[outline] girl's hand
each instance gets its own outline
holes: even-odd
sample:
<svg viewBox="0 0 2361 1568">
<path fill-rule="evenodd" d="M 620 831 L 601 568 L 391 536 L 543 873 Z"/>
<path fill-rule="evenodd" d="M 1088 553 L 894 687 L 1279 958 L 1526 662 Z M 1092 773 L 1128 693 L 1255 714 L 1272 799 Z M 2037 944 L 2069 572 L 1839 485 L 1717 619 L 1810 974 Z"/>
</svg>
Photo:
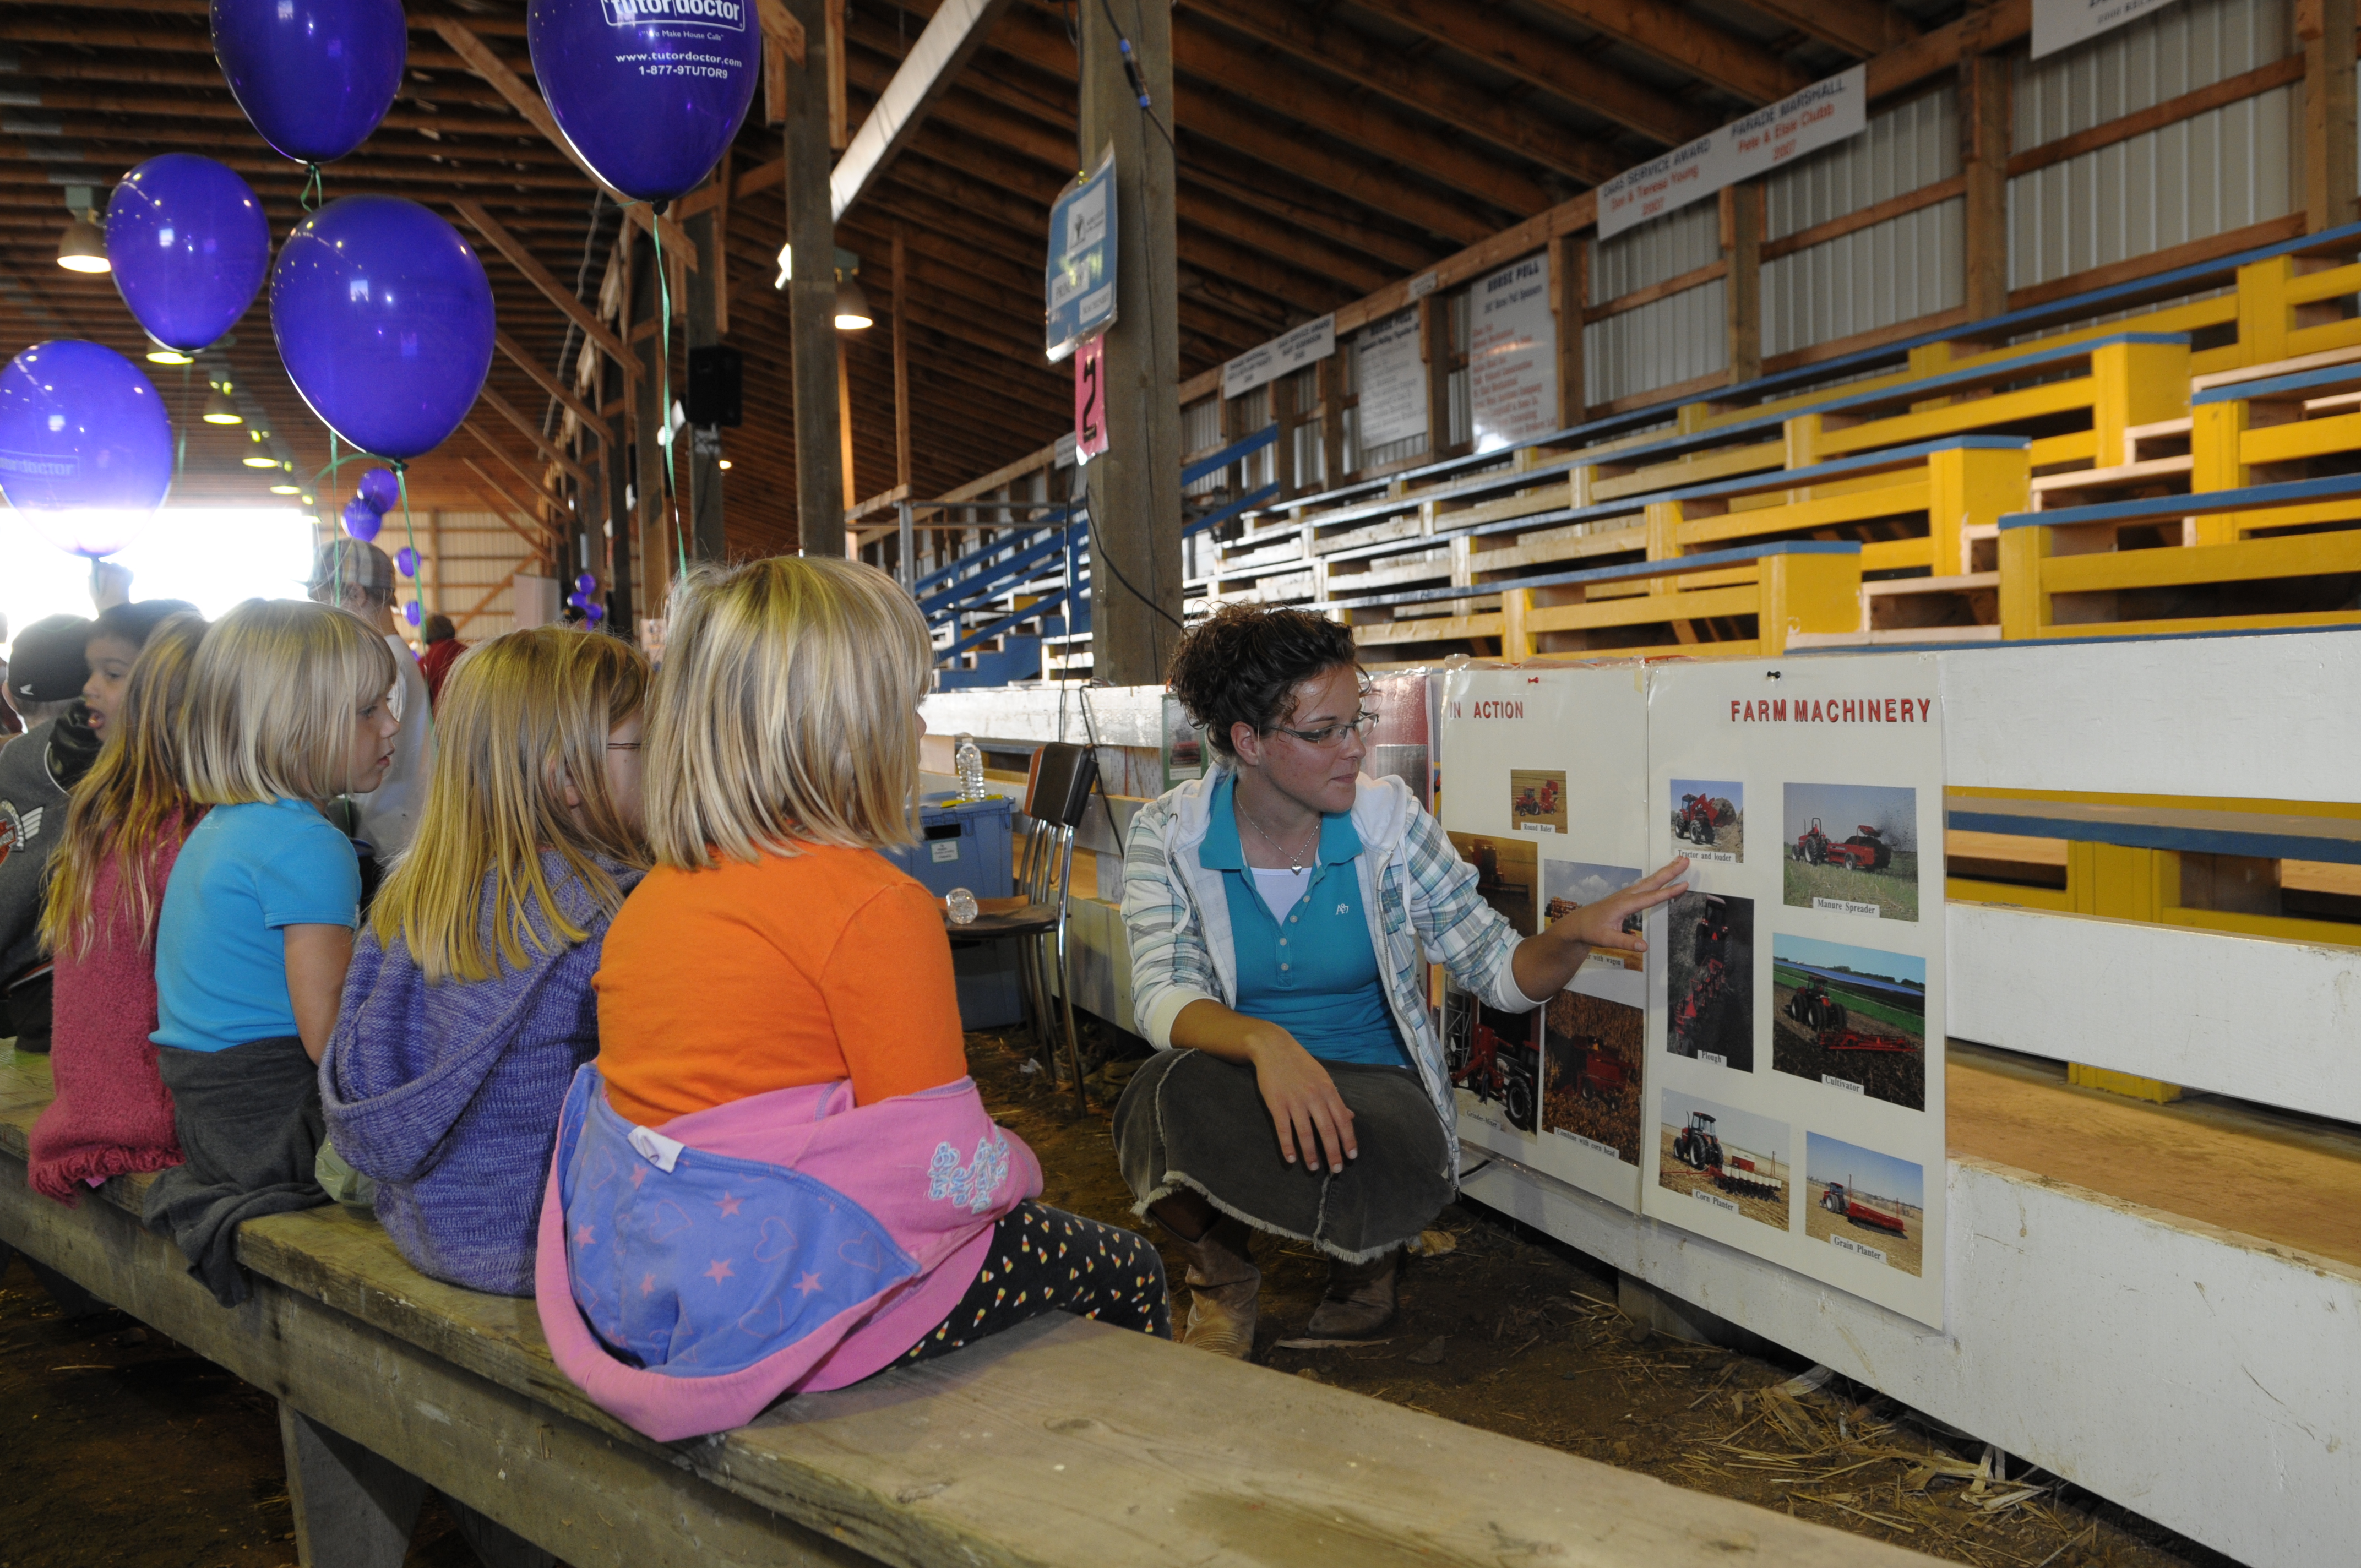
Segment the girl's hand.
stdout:
<svg viewBox="0 0 2361 1568">
<path fill-rule="evenodd" d="M 1688 891 L 1686 883 L 1674 881 L 1688 870 L 1689 861 L 1681 856 L 1650 876 L 1561 918 L 1549 928 L 1552 938 L 1598 950 L 1645 953 L 1647 945 L 1637 929 L 1636 916 Z"/>
<path fill-rule="evenodd" d="M 1330 1170 L 1341 1170 L 1345 1161 L 1357 1156 L 1353 1113 L 1344 1103 L 1327 1069 L 1285 1031 L 1266 1025 L 1247 1047 L 1258 1086 L 1273 1122 L 1284 1160 L 1294 1164 L 1300 1146 L 1307 1170 L 1320 1171 L 1323 1146 Z"/>
</svg>

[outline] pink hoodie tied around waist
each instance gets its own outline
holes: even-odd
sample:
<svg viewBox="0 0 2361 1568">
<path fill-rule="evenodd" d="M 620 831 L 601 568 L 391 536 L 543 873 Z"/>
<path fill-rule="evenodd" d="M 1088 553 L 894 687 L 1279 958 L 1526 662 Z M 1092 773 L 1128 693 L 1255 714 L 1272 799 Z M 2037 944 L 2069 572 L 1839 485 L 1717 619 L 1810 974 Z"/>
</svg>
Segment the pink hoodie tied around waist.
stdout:
<svg viewBox="0 0 2361 1568">
<path fill-rule="evenodd" d="M 772 1091 L 642 1129 L 615 1115 L 595 1065 L 581 1069 L 566 1105 L 541 1215 L 536 1268 L 537 1309 L 556 1365 L 600 1408 L 657 1441 L 675 1441 L 741 1426 L 785 1394 L 842 1387 L 884 1368 L 949 1315 L 982 1269 L 997 1220 L 1042 1188 L 1033 1152 L 990 1119 L 971 1080 L 857 1107 L 848 1081 Z"/>
</svg>

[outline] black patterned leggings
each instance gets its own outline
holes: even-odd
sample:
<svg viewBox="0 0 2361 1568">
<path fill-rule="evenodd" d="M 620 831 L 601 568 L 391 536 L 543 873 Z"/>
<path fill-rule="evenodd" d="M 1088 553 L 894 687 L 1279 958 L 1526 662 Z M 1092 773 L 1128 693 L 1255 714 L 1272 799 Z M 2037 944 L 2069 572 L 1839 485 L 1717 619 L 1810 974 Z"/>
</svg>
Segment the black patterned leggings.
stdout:
<svg viewBox="0 0 2361 1568">
<path fill-rule="evenodd" d="M 926 1361 L 1049 1312 L 1060 1310 L 1170 1339 L 1170 1309 L 1161 1258 L 1145 1236 L 1030 1201 L 1021 1202 L 996 1223 L 992 1245 L 974 1282 L 939 1326 L 927 1333 L 895 1365 Z"/>
</svg>

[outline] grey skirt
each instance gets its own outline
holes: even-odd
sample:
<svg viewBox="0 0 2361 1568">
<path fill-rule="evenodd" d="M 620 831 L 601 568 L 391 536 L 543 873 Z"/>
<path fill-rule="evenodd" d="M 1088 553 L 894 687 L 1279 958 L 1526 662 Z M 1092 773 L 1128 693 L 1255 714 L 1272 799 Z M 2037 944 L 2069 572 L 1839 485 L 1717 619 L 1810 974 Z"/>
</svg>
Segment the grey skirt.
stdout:
<svg viewBox="0 0 2361 1568">
<path fill-rule="evenodd" d="M 1358 1155 L 1339 1172 L 1285 1162 L 1253 1069 L 1189 1048 L 1162 1051 L 1133 1076 L 1115 1112 L 1115 1135 L 1121 1170 L 1135 1197 L 1136 1215 L 1180 1187 L 1198 1192 L 1216 1209 L 1260 1230 L 1307 1242 L 1342 1261 L 1359 1263 L 1413 1239 L 1454 1197 L 1444 1132 L 1418 1077 L 1407 1068 L 1323 1062 L 1354 1119 Z"/>
</svg>

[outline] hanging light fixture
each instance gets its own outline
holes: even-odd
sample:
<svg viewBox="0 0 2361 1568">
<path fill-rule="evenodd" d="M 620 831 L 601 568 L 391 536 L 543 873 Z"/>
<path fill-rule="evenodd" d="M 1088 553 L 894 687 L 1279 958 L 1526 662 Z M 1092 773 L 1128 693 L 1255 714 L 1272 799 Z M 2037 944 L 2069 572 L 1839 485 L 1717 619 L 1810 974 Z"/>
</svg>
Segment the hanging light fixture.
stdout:
<svg viewBox="0 0 2361 1568">
<path fill-rule="evenodd" d="M 855 280 L 850 277 L 840 278 L 837 286 L 834 325 L 840 332 L 853 332 L 864 330 L 873 325 L 874 317 L 863 292 Z"/>
<path fill-rule="evenodd" d="M 78 273 L 103 274 L 111 272 L 111 263 L 106 256 L 104 233 L 85 212 L 69 225 L 60 240 L 57 259 L 60 267 Z"/>
<path fill-rule="evenodd" d="M 192 356 L 150 338 L 150 346 L 145 356 L 149 363 L 164 366 L 182 366 L 194 363 Z"/>
<path fill-rule="evenodd" d="M 235 426 L 244 423 L 243 416 L 229 398 L 229 383 L 214 383 L 201 417 L 205 423 L 225 426 Z"/>
</svg>

